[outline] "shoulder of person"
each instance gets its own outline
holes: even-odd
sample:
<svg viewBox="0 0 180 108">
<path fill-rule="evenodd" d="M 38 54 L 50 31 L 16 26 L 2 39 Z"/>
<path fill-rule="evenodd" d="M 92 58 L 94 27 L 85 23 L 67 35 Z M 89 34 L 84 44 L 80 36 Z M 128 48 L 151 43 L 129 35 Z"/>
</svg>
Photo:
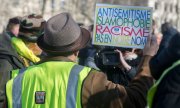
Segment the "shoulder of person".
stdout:
<svg viewBox="0 0 180 108">
<path fill-rule="evenodd" d="M 88 76 L 89 78 L 90 76 L 92 80 L 97 80 L 95 81 L 102 80 L 107 80 L 107 76 L 102 72 L 92 68 Z"/>
</svg>

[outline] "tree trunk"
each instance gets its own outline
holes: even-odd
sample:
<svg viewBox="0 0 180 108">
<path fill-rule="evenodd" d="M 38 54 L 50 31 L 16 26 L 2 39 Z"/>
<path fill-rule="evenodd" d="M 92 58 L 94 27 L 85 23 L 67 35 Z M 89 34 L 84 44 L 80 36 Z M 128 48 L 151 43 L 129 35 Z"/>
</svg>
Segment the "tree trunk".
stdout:
<svg viewBox="0 0 180 108">
<path fill-rule="evenodd" d="M 42 12 L 42 16 L 43 16 L 45 11 L 46 3 L 47 0 L 43 0 Z"/>
</svg>

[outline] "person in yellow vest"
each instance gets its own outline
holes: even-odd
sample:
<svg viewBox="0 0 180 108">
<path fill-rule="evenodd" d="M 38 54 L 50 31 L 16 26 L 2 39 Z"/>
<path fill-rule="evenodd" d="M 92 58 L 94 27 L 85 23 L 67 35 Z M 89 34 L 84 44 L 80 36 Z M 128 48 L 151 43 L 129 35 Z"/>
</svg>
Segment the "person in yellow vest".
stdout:
<svg viewBox="0 0 180 108">
<path fill-rule="evenodd" d="M 156 80 L 157 80 L 156 82 L 150 90 L 148 94 L 148 104 L 149 108 L 179 108 L 180 106 L 180 42 L 180 33 L 176 33 L 169 42 L 167 48 L 162 50 L 157 56 L 153 57 L 151 61 L 150 60 L 150 65 L 151 73 Z"/>
<path fill-rule="evenodd" d="M 107 80 L 107 78 L 105 74 L 89 67 L 81 66 L 76 63 L 78 55 L 80 49 L 84 48 L 88 43 L 90 39 L 90 35 L 89 31 L 83 28 L 79 27 L 77 23 L 73 20 L 72 16 L 68 13 L 61 13 L 50 18 L 47 22 L 45 26 L 45 31 L 44 35 L 39 37 L 37 43 L 40 48 L 48 55 L 37 64 L 29 67 L 25 69 L 21 69 L 19 75 L 9 81 L 6 85 L 6 104 L 5 108 L 144 108 L 146 104 L 146 95 L 148 90 L 151 86 L 153 84 L 153 80 L 150 74 L 148 62 L 149 62 L 150 58 L 156 54 L 158 46 L 154 39 L 149 38 L 144 50 L 144 55 L 140 65 L 139 71 L 135 77 L 129 85 L 125 87 L 121 85 L 112 83 L 112 82 Z"/>
<path fill-rule="evenodd" d="M 41 60 L 40 59 L 37 55 L 40 55 L 41 51 L 37 45 L 36 46 L 36 41 L 39 36 L 43 35 L 43 32 L 45 20 L 40 15 L 36 15 L 32 14 L 33 15 L 29 15 L 24 17 L 23 16 L 20 22 L 20 27 L 18 36 L 12 36 L 11 41 L 13 46 L 16 50 L 19 55 L 23 58 L 24 63 L 26 67 L 30 65 L 30 62 L 35 63 Z"/>
</svg>

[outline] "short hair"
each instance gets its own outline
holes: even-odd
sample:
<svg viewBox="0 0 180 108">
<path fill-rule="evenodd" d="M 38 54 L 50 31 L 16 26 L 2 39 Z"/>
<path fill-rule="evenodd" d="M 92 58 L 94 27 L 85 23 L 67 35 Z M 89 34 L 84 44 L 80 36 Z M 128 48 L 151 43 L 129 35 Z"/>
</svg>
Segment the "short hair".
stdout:
<svg viewBox="0 0 180 108">
<path fill-rule="evenodd" d="M 7 29 L 8 30 L 12 30 L 12 28 L 16 25 L 20 24 L 20 18 L 18 17 L 12 17 L 14 18 L 10 18 L 8 22 L 6 30 Z"/>
<path fill-rule="evenodd" d="M 171 23 L 167 22 L 165 22 L 165 23 L 161 25 L 161 32 L 164 33 L 169 30 L 169 29 L 173 27 L 173 25 Z"/>
</svg>

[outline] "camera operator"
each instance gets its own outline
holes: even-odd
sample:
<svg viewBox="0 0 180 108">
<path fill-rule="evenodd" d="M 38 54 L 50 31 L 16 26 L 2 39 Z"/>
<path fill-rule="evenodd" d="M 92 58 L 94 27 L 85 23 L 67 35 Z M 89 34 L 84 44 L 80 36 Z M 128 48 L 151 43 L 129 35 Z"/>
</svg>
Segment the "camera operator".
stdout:
<svg viewBox="0 0 180 108">
<path fill-rule="evenodd" d="M 133 49 L 123 48 L 109 47 L 105 47 L 104 49 L 97 53 L 95 60 L 96 64 L 100 70 L 101 69 L 104 73 L 105 72 L 109 80 L 115 83 L 121 84 L 127 86 L 129 82 L 135 76 L 137 67 L 139 63 L 140 59 L 140 56 L 139 56 L 135 53 Z M 103 64 L 103 59 L 104 59 L 102 55 L 105 52 L 117 52 L 119 55 L 117 59 L 119 59 L 118 64 L 109 63 L 111 64 L 109 65 Z M 112 57 L 109 59 L 111 59 L 110 61 L 114 62 Z M 113 56 L 115 56 L 114 54 Z"/>
</svg>

